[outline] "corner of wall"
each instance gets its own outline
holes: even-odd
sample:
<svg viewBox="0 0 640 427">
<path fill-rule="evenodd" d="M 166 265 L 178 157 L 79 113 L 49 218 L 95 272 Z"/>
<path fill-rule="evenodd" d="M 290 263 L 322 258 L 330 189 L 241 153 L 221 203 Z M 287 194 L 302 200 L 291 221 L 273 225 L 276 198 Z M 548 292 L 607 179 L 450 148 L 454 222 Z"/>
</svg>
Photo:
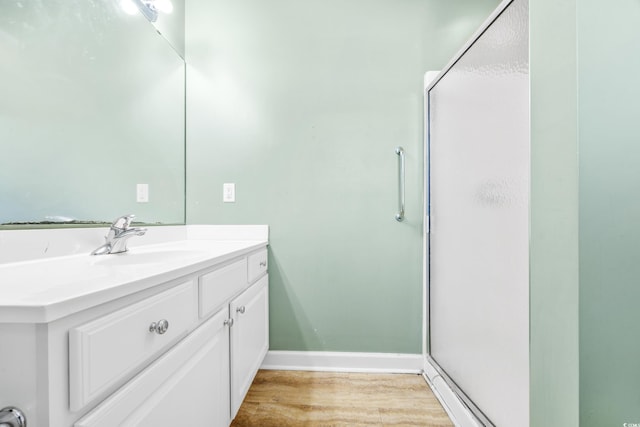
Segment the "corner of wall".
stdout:
<svg viewBox="0 0 640 427">
<path fill-rule="evenodd" d="M 579 426 L 579 286 L 578 241 L 578 177 L 576 0 L 558 3 L 552 0 L 530 0 L 531 164 L 530 261 L 530 392 L 531 426 Z"/>
</svg>

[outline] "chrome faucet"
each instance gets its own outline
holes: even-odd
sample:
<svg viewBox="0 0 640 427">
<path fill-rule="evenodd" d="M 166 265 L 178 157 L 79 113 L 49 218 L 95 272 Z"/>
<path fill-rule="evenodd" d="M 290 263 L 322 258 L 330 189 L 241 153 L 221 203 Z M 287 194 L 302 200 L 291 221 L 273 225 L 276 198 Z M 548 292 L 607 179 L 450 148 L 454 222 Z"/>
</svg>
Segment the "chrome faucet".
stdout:
<svg viewBox="0 0 640 427">
<path fill-rule="evenodd" d="M 105 237 L 105 243 L 93 251 L 90 255 L 98 255 L 122 253 L 127 251 L 127 242 L 130 237 L 135 236 L 141 236 L 145 234 L 147 230 L 146 228 L 142 228 L 130 227 L 132 221 L 135 215 L 127 215 L 117 218 L 111 225 L 108 233 Z"/>
</svg>

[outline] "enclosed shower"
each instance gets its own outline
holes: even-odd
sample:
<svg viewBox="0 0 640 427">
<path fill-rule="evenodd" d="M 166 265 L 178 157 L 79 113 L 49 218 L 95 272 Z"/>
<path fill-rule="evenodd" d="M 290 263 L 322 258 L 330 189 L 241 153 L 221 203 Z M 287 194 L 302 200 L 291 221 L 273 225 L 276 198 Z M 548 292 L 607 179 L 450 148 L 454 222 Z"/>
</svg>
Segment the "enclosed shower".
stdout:
<svg viewBox="0 0 640 427">
<path fill-rule="evenodd" d="M 504 1 L 471 40 L 444 69 L 425 84 L 426 162 L 427 166 L 425 278 L 428 314 L 426 321 L 426 375 L 458 425 L 529 426 L 529 168 L 530 162 L 528 28 L 528 2 L 524 0 Z"/>
</svg>

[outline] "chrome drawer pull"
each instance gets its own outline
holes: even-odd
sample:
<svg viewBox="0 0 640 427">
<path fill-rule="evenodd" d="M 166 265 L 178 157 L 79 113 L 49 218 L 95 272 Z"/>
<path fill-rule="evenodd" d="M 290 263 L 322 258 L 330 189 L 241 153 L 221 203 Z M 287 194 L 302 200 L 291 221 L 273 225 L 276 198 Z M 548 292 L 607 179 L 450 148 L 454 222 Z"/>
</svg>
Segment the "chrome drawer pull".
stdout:
<svg viewBox="0 0 640 427">
<path fill-rule="evenodd" d="M 228 319 L 227 318 L 224 322 L 224 325 L 229 325 L 227 326 L 232 327 L 234 323 L 234 319 L 232 318 Z"/>
<path fill-rule="evenodd" d="M 150 326 L 149 327 L 149 332 L 155 332 L 161 335 L 168 331 L 169 326 L 169 322 L 167 320 L 163 319 L 157 322 L 152 322 Z"/>
<path fill-rule="evenodd" d="M 262 261 L 259 263 L 260 267 L 265 267 L 267 266 L 267 262 L 266 261 Z"/>
<path fill-rule="evenodd" d="M 245 306 L 239 306 L 241 307 L 237 307 L 236 312 L 241 313 L 239 314 L 244 314 L 246 310 Z"/>
<path fill-rule="evenodd" d="M 0 427 L 26 427 L 27 425 L 26 418 L 21 410 L 17 408 L 13 407 L 6 407 L 0 410 Z"/>
</svg>

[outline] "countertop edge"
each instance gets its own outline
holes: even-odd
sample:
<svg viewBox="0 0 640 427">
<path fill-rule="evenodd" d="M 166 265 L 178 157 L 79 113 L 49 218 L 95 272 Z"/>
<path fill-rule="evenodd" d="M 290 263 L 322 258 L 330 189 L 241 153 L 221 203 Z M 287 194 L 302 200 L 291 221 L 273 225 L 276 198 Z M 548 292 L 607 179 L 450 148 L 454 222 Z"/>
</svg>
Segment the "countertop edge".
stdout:
<svg viewBox="0 0 640 427">
<path fill-rule="evenodd" d="M 116 285 L 107 289 L 103 289 L 48 304 L 21 305 L 13 304 L 9 305 L 3 304 L 0 297 L 0 323 L 49 323 L 76 313 L 146 290 L 156 287 L 176 279 L 193 274 L 198 271 L 207 269 L 235 258 L 249 254 L 269 244 L 268 240 L 260 240 L 256 241 L 246 241 L 247 246 L 240 249 L 233 250 L 207 259 L 189 263 L 171 270 L 145 276 L 133 281 Z"/>
</svg>

